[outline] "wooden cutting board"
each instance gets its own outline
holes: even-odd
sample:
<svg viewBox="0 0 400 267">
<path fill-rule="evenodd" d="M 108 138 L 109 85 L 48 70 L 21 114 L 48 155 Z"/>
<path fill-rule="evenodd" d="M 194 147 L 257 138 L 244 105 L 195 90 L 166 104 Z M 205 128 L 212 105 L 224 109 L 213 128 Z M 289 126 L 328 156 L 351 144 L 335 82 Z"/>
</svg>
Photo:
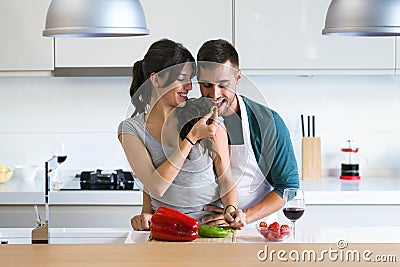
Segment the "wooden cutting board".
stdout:
<svg viewBox="0 0 400 267">
<path fill-rule="evenodd" d="M 224 238 L 211 238 L 199 237 L 193 241 L 183 243 L 236 243 L 236 236 L 235 232 L 231 232 Z M 169 241 L 161 241 L 153 239 L 151 241 L 150 238 L 147 242 L 155 243 L 164 242 L 171 242 Z M 181 243 L 183 242 L 178 242 Z"/>
</svg>

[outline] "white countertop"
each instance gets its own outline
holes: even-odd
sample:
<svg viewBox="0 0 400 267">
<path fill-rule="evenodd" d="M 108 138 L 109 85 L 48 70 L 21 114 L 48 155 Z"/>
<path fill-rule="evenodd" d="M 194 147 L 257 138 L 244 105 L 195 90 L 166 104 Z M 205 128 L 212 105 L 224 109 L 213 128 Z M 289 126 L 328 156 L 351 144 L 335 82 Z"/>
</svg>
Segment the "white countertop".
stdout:
<svg viewBox="0 0 400 267">
<path fill-rule="evenodd" d="M 21 204 L 19 205 L 44 204 L 45 202 L 44 192 L 45 190 L 44 181 L 43 170 L 39 170 L 34 180 L 30 181 L 25 181 L 17 179 L 16 180 L 13 176 L 8 182 L 0 184 L 0 204 L 6 205 Z"/>
<path fill-rule="evenodd" d="M 125 190 L 64 190 L 51 190 L 49 193 L 49 204 L 52 205 L 142 205 L 142 195 L 141 191 Z M 34 180 L 32 181 L 24 181 L 12 178 L 6 183 L 0 184 L 0 205 L 20 205 L 45 204 L 45 187 L 43 170 L 39 170 Z M 62 186 L 73 184 L 76 188 L 80 187 L 79 182 L 79 178 L 75 178 L 75 174 L 80 172 L 77 170 L 61 170 L 64 175 L 61 182 Z"/>
<path fill-rule="evenodd" d="M 296 228 L 296 238 L 290 237 L 282 242 L 291 243 L 337 243 L 342 240 L 348 243 L 400 243 L 400 227 L 315 227 L 311 228 L 303 227 Z M 130 244 L 135 243 L 146 243 L 149 237 L 150 231 L 136 231 L 126 228 L 50 228 L 50 240 L 59 243 L 63 240 L 70 243 L 75 239 L 81 239 L 80 243 L 88 242 L 92 243 L 106 239 L 114 240 L 117 242 Z M 263 243 L 267 242 L 257 231 L 253 226 L 236 232 L 236 243 Z M 0 228 L 0 240 L 19 239 L 30 239 L 32 228 Z"/>
<path fill-rule="evenodd" d="M 349 181 L 341 180 L 337 177 L 325 177 L 318 181 L 302 181 L 301 185 L 305 192 L 306 205 L 327 204 L 343 205 L 346 204 L 389 204 L 400 205 L 400 177 L 363 177 L 358 181 Z M 69 191 L 51 191 L 49 195 L 49 205 L 142 205 L 141 191 L 123 190 L 104 190 L 88 191 L 73 190 Z M 36 179 L 31 182 L 19 181 L 11 178 L 8 182 L 0 185 L 0 205 L 7 205 L 44 204 L 44 183 L 43 172 L 38 172 Z M 70 182 L 73 178 L 72 174 L 64 179 L 63 184 Z"/>
<path fill-rule="evenodd" d="M 125 228 L 50 228 L 49 233 L 49 244 L 80 244 L 113 243 L 123 243 L 131 231 L 131 229 Z M 31 237 L 33 228 L 0 228 L 0 241 L 7 241 L 11 244 L 31 244 Z"/>
<path fill-rule="evenodd" d="M 400 243 L 400 227 L 322 227 L 304 228 L 298 227 L 296 230 L 296 239 L 292 236 L 281 242 L 292 243 L 337 243 L 340 241 L 344 241 L 348 243 Z M 268 242 L 264 237 L 260 235 L 254 227 L 250 227 L 242 230 L 236 231 L 236 243 L 263 243 Z M 131 230 L 125 242 L 126 243 L 146 243 L 149 237 L 150 233 L 149 231 L 137 231 Z"/>
<path fill-rule="evenodd" d="M 396 204 L 400 204 L 400 177 L 363 177 L 359 180 L 342 180 L 337 177 L 325 177 L 317 181 L 302 181 L 301 185 L 305 192 L 305 200 L 307 205 L 316 204 Z"/>
</svg>

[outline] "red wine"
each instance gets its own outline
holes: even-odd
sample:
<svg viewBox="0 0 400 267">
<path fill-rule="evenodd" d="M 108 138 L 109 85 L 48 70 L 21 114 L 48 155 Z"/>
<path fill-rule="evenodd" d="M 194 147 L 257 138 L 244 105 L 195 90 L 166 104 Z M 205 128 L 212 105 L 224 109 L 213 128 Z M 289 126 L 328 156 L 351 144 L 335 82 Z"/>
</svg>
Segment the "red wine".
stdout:
<svg viewBox="0 0 400 267">
<path fill-rule="evenodd" d="M 304 208 L 290 207 L 286 208 L 284 208 L 283 211 L 284 214 L 289 220 L 294 221 L 298 219 L 302 216 L 304 212 Z"/>
<path fill-rule="evenodd" d="M 60 164 L 64 162 L 66 160 L 67 156 L 57 156 L 57 162 Z"/>
</svg>

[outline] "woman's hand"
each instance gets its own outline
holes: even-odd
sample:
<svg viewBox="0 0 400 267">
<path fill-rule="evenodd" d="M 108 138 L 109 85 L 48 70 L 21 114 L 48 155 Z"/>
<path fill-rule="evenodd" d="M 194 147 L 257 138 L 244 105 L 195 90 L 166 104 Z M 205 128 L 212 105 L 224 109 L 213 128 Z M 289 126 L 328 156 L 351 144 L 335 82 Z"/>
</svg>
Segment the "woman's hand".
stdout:
<svg viewBox="0 0 400 267">
<path fill-rule="evenodd" d="M 227 222 L 229 226 L 235 229 L 242 229 L 247 223 L 246 219 L 246 215 L 242 210 L 238 209 L 238 210 L 233 211 L 225 214 L 224 217 L 225 221 Z"/>
<path fill-rule="evenodd" d="M 139 215 L 137 215 L 131 218 L 131 224 L 133 229 L 138 231 L 149 230 L 151 217 L 152 217 L 152 214 L 147 213 L 143 213 Z"/>
<path fill-rule="evenodd" d="M 190 139 L 194 142 L 196 142 L 199 140 L 206 138 L 211 138 L 215 136 L 218 128 L 219 127 L 218 122 L 218 113 L 216 112 L 210 112 L 201 119 L 195 124 L 191 130 L 188 135 Z"/>
<path fill-rule="evenodd" d="M 206 206 L 204 207 L 204 211 L 213 211 L 214 214 L 202 218 L 202 223 L 204 223 L 208 225 L 215 226 L 227 225 L 227 224 L 224 219 L 224 213 L 223 215 L 224 210 L 223 208 L 215 206 L 209 205 L 211 206 Z"/>
</svg>

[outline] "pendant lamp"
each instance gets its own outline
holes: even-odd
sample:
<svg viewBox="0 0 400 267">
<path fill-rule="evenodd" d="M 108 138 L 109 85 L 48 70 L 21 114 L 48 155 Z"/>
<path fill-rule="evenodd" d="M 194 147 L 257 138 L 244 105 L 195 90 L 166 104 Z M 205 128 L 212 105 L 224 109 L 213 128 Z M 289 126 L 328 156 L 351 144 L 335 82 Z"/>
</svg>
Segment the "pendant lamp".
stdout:
<svg viewBox="0 0 400 267">
<path fill-rule="evenodd" d="M 329 6 L 326 17 L 325 27 L 322 31 L 322 35 L 336 35 L 359 36 L 400 36 L 400 0 L 332 0 Z"/>
<path fill-rule="evenodd" d="M 45 28 L 43 32 L 43 36 L 54 37 L 116 37 L 135 36 L 148 35 L 149 31 L 147 28 L 144 12 L 139 0 L 52 0 L 47 13 Z"/>
</svg>

